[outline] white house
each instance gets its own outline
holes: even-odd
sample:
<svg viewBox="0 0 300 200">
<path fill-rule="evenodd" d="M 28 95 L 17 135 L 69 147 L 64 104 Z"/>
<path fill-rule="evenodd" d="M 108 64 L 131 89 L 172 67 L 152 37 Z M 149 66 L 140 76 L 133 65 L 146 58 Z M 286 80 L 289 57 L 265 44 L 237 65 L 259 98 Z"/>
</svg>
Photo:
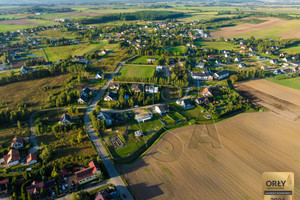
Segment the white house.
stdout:
<svg viewBox="0 0 300 200">
<path fill-rule="evenodd" d="M 156 67 L 156 72 L 161 72 L 163 70 L 163 66 L 159 65 L 157 66 Z"/>
<path fill-rule="evenodd" d="M 151 112 L 147 111 L 143 112 L 136 112 L 135 115 L 135 120 L 138 122 L 144 122 L 148 120 L 152 119 L 153 116 Z"/>
<path fill-rule="evenodd" d="M 237 66 L 241 69 L 246 68 L 246 64 L 245 63 L 241 63 Z"/>
<path fill-rule="evenodd" d="M 101 70 L 100 72 L 99 72 L 96 74 L 95 79 L 99 80 L 97 79 L 103 79 L 105 75 Z"/>
<path fill-rule="evenodd" d="M 196 63 L 195 67 L 198 68 L 202 68 L 200 69 L 204 68 L 204 63 Z"/>
<path fill-rule="evenodd" d="M 176 103 L 181 106 L 185 109 L 189 109 L 194 108 L 194 104 L 193 106 L 191 99 L 186 99 L 182 100 L 177 100 Z"/>
<path fill-rule="evenodd" d="M 19 73 L 22 74 L 28 73 L 29 71 L 29 69 L 24 66 L 22 66 Z"/>
<path fill-rule="evenodd" d="M 155 106 L 155 109 L 157 113 L 161 115 L 165 114 L 169 112 L 169 107 L 165 104 L 161 105 Z"/>
<path fill-rule="evenodd" d="M 159 89 L 158 87 L 152 86 L 145 86 L 145 92 L 148 94 L 154 94 L 158 93 Z"/>
<path fill-rule="evenodd" d="M 225 70 L 221 70 L 223 71 L 216 72 L 213 74 L 213 78 L 214 77 L 219 80 L 221 80 L 225 78 L 229 77 L 229 71 Z"/>
<path fill-rule="evenodd" d="M 278 62 L 278 60 L 277 59 L 274 59 L 270 60 L 270 63 L 273 64 L 277 64 Z"/>
<path fill-rule="evenodd" d="M 206 70 L 202 72 L 191 72 L 191 78 L 194 80 L 212 80 L 213 78 L 213 77 L 209 71 L 207 70 Z"/>
</svg>

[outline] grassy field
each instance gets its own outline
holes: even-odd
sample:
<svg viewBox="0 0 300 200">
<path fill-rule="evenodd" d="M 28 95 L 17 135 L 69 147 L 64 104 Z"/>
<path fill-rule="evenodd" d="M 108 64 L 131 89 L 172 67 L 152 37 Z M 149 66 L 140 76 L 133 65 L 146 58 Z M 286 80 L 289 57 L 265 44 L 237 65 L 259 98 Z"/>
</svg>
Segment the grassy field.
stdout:
<svg viewBox="0 0 300 200">
<path fill-rule="evenodd" d="M 155 69 L 155 67 L 153 66 L 134 65 L 125 65 L 124 67 L 123 65 L 118 74 L 118 76 L 124 77 L 128 77 L 145 78 L 149 78 L 153 77 Z"/>
<path fill-rule="evenodd" d="M 35 80 L 18 82 L 10 84 L 4 86 L 0 86 L 1 102 L 5 102 L 7 106 L 3 107 L 9 107 L 7 108 L 15 109 L 18 104 L 24 102 L 28 103 L 28 109 L 34 109 L 44 105 L 47 98 L 51 92 L 54 93 L 59 90 L 59 89 L 64 83 L 68 76 L 69 75 L 61 75 L 59 76 Z M 55 89 L 43 91 L 39 88 L 45 86 L 53 86 Z"/>
<path fill-rule="evenodd" d="M 52 132 L 51 127 L 57 124 L 62 114 L 67 112 L 67 110 L 61 110 L 55 111 L 44 112 L 38 117 L 41 119 L 47 118 L 50 123 L 47 123 L 48 129 L 44 132 L 37 135 L 37 141 L 39 145 L 48 145 L 46 146 L 54 151 L 53 161 L 54 160 L 65 157 L 70 155 L 74 157 L 98 155 L 93 147 L 91 142 L 86 134 L 82 132 L 83 136 L 82 141 L 78 144 L 77 137 L 78 133 L 83 130 L 82 123 L 83 125 L 82 115 L 83 117 L 83 112 L 73 115 L 78 119 L 72 121 L 72 123 L 76 124 L 78 128 L 73 128 L 73 129 L 57 133 Z M 72 114 L 69 115 L 73 116 Z"/>
<path fill-rule="evenodd" d="M 49 26 L 53 25 L 58 24 L 57 22 L 49 21 L 34 19 L 22 19 L 20 20 L 14 20 L 16 21 L 21 21 L 17 24 L 0 24 L 0 32 L 15 31 L 21 29 L 21 30 L 24 29 L 35 27 L 41 25 L 45 26 Z M 21 20 L 25 21 L 23 23 Z M 11 20 L 7 21 L 8 22 Z"/>
<path fill-rule="evenodd" d="M 266 80 L 282 85 L 288 87 L 293 88 L 299 90 L 300 90 L 300 77 L 295 77 L 297 78 L 291 78 L 287 79 L 279 80 L 268 78 Z"/>
<path fill-rule="evenodd" d="M 44 51 L 48 60 L 52 61 L 56 61 L 59 59 L 65 59 L 69 57 L 71 54 L 71 56 L 78 55 L 82 55 L 86 53 L 91 53 L 97 51 L 95 50 L 100 50 L 107 46 L 107 42 L 101 42 L 103 43 L 91 44 L 82 44 L 63 46 L 55 47 L 51 47 L 43 48 Z"/>
</svg>

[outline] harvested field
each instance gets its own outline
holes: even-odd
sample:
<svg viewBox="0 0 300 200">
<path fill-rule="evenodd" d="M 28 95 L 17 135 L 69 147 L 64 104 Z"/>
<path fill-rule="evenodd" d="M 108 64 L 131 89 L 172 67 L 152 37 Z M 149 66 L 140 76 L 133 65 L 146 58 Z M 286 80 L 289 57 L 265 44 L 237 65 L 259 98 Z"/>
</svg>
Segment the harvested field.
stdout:
<svg viewBox="0 0 300 200">
<path fill-rule="evenodd" d="M 261 112 L 257 113 L 252 113 L 242 114 L 216 124 L 220 137 L 219 141 L 216 129 L 213 124 L 206 126 L 202 125 L 185 127 L 174 130 L 164 135 L 161 140 L 157 143 L 147 152 L 145 156 L 134 163 L 123 167 L 123 173 L 131 191 L 137 199 L 189 199 L 214 200 L 221 199 L 225 200 L 240 199 L 261 199 L 262 173 L 270 171 L 290 171 L 295 173 L 295 176 L 300 173 L 300 145 L 299 141 L 300 137 L 299 131 L 300 123 L 286 119 L 272 112 Z M 295 189 L 295 199 L 300 199 L 300 189 L 296 182 Z M 204 142 L 208 142 L 206 134 L 211 135 L 213 145 Z"/>
<path fill-rule="evenodd" d="M 292 30 L 281 34 L 279 35 L 281 39 L 287 39 L 300 38 L 300 28 L 299 28 Z"/>
<path fill-rule="evenodd" d="M 238 84 L 237 89 L 241 95 L 247 96 L 252 102 L 291 120 L 300 120 L 300 91 L 292 88 L 287 87 L 265 80 L 256 80 L 254 81 L 249 81 Z"/>
<path fill-rule="evenodd" d="M 36 26 L 40 25 L 39 23 L 32 21 L 30 21 L 26 19 L 18 19 L 14 20 L 8 20 L 0 21 L 0 24 L 7 25 L 29 25 Z"/>
<path fill-rule="evenodd" d="M 235 26 L 221 28 L 221 30 L 217 31 L 211 33 L 212 38 L 217 39 L 221 36 L 225 37 L 226 38 L 235 36 L 236 37 L 249 37 L 252 35 L 256 38 L 293 38 L 297 37 L 298 39 L 299 34 L 293 35 L 293 32 L 295 32 L 299 26 L 300 21 L 298 20 L 285 20 L 277 18 L 273 18 L 269 17 L 267 18 L 261 18 L 262 20 L 266 20 L 268 21 L 257 24 L 254 24 L 246 23 Z"/>
</svg>

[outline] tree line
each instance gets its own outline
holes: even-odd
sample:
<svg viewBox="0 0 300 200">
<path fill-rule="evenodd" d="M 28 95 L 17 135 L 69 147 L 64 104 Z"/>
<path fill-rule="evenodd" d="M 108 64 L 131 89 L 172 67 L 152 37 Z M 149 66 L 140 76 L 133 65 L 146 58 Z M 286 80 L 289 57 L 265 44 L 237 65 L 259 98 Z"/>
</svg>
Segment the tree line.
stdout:
<svg viewBox="0 0 300 200">
<path fill-rule="evenodd" d="M 120 13 L 110 14 L 99 16 L 88 18 L 84 18 L 80 20 L 81 25 L 82 24 L 87 24 L 100 23 L 118 20 L 126 21 L 137 20 L 165 20 L 165 19 L 181 17 L 183 16 L 183 13 L 179 12 L 167 11 L 136 11 L 138 12 L 130 13 Z"/>
</svg>

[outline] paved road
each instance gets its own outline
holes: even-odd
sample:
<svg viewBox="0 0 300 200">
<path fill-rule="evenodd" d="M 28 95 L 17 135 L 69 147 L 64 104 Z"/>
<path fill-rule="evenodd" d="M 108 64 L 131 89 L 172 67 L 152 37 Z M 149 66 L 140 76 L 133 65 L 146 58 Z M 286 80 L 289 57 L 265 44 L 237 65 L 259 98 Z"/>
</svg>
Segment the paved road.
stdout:
<svg viewBox="0 0 300 200">
<path fill-rule="evenodd" d="M 107 81 L 105 85 L 101 88 L 97 95 L 93 100 L 90 105 L 87 109 L 85 114 L 84 119 L 85 124 L 87 133 L 90 137 L 90 139 L 93 143 L 97 150 L 98 154 L 101 158 L 106 169 L 110 177 L 110 178 L 109 182 L 115 185 L 117 189 L 121 194 L 125 194 L 127 200 L 133 200 L 133 198 L 119 174 L 104 147 L 102 143 L 99 139 L 96 132 L 93 128 L 89 117 L 90 112 L 94 110 L 97 102 L 103 95 L 105 91 L 109 86 L 112 81 L 114 75 L 118 72 L 125 61 L 119 64 L 116 68 L 114 72 Z"/>
</svg>

